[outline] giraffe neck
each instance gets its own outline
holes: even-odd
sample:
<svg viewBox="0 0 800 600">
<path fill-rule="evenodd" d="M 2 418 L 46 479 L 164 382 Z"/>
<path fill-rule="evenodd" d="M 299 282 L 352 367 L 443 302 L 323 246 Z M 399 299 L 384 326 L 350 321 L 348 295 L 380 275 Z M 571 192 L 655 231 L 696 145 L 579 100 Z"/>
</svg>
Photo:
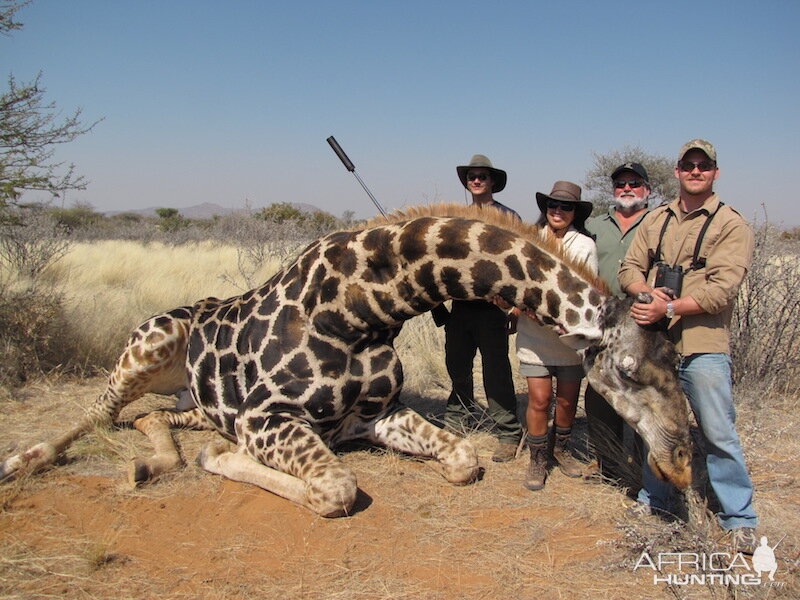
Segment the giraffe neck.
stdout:
<svg viewBox="0 0 800 600">
<path fill-rule="evenodd" d="M 535 312 L 544 322 L 566 335 L 565 341 L 578 340 L 577 348 L 601 337 L 600 313 L 605 297 L 581 271 L 568 263 L 554 248 L 547 249 L 545 241 L 530 239 L 508 230 L 479 221 L 449 218 L 422 217 L 405 222 L 380 226 L 360 232 L 333 235 L 323 240 L 317 254 L 328 267 L 322 272 L 310 269 L 311 287 L 319 291 L 311 297 L 315 313 L 336 310 L 353 328 L 362 330 L 397 326 L 404 321 L 429 310 L 447 299 L 474 300 L 501 297 L 512 305 Z"/>
</svg>

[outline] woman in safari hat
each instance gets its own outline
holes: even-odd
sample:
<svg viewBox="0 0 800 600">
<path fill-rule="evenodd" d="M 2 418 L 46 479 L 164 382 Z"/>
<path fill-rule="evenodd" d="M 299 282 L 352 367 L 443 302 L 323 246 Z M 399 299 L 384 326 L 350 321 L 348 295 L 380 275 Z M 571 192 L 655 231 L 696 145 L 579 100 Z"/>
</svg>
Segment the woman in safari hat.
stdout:
<svg viewBox="0 0 800 600">
<path fill-rule="evenodd" d="M 530 491 L 543 488 L 547 476 L 548 450 L 548 421 L 552 395 L 552 379 L 556 378 L 556 407 L 554 420 L 555 434 L 553 456 L 562 472 L 569 477 L 582 476 L 582 467 L 571 454 L 568 444 L 575 415 L 583 372 L 580 356 L 572 349 L 562 343 L 554 330 L 539 323 L 534 316 L 529 316 L 514 309 L 518 315 L 517 334 L 517 352 L 520 362 L 520 373 L 526 377 L 528 388 L 528 405 L 526 410 L 527 442 L 531 457 L 524 484 Z M 598 261 L 595 243 L 585 229 L 585 223 L 592 211 L 592 202 L 581 201 L 581 187 L 568 181 L 556 181 L 550 194 L 537 193 L 536 197 L 541 213 L 537 225 L 563 245 L 568 256 L 578 262 L 583 262 L 596 274 Z"/>
</svg>

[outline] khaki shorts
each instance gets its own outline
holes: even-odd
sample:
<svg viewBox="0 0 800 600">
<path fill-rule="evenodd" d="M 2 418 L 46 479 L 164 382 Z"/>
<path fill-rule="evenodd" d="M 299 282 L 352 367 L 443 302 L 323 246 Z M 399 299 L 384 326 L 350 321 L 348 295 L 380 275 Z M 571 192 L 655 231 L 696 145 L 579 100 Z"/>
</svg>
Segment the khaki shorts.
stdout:
<svg viewBox="0 0 800 600">
<path fill-rule="evenodd" d="M 553 366 L 537 365 L 526 363 L 520 363 L 520 373 L 526 377 L 544 377 L 551 376 L 564 381 L 580 381 L 584 376 L 584 371 L 582 365 Z"/>
</svg>

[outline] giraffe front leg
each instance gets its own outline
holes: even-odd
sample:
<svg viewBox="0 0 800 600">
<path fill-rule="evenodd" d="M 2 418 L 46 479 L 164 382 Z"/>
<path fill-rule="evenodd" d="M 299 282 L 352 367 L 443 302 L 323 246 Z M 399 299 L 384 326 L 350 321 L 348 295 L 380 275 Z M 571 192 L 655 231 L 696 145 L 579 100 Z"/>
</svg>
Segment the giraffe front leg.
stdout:
<svg viewBox="0 0 800 600">
<path fill-rule="evenodd" d="M 476 480 L 480 471 L 476 449 L 471 443 L 431 424 L 416 412 L 407 407 L 384 418 L 380 418 L 373 423 L 370 439 L 389 448 L 417 456 L 434 458 L 442 465 L 444 477 L 453 484 L 469 484 Z"/>
<path fill-rule="evenodd" d="M 227 444 L 218 442 L 207 445 L 197 459 L 201 467 L 211 472 L 236 480 L 252 484 L 303 506 L 324 517 L 336 517 L 350 515 L 358 492 L 355 474 L 339 460 L 305 421 L 290 415 L 275 414 L 268 416 L 264 429 L 255 432 L 243 431 L 240 435 L 240 445 L 232 452 Z"/>
<path fill-rule="evenodd" d="M 197 430 L 208 430 L 213 429 L 199 408 L 183 412 L 175 412 L 171 410 L 156 410 L 134 419 L 133 427 L 147 436 L 154 447 L 154 454 L 147 458 L 134 458 L 130 463 L 128 469 L 128 481 L 132 487 L 157 479 L 160 475 L 180 468 L 184 463 L 170 430 L 172 428 L 181 428 Z"/>
</svg>

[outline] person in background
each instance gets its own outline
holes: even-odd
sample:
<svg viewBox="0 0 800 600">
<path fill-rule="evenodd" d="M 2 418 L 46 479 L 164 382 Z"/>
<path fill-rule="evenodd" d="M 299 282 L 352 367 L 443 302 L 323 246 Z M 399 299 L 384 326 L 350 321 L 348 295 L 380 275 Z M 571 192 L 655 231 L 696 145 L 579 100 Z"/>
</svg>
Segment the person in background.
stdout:
<svg viewBox="0 0 800 600">
<path fill-rule="evenodd" d="M 617 274 L 637 228 L 648 211 L 648 201 L 651 191 L 651 187 L 647 171 L 640 163 L 626 162 L 614 169 L 610 176 L 612 183 L 614 201 L 606 213 L 587 220 L 586 227 L 596 243 L 598 256 L 598 273 L 608 284 L 612 294 L 622 297 L 626 296 L 618 284 Z M 611 479 L 621 479 L 622 469 L 618 461 L 624 457 L 624 437 L 625 423 L 606 400 L 589 383 L 585 392 L 584 401 L 588 424 L 589 444 L 595 455 L 602 476 Z M 641 438 L 635 434 L 636 455 L 641 456 L 642 450 Z"/>
<path fill-rule="evenodd" d="M 443 304 L 432 311 L 436 324 L 445 324 L 445 353 L 446 365 L 452 388 L 446 405 L 445 423 L 458 428 L 480 422 L 482 410 L 474 399 L 473 362 L 477 351 L 480 351 L 483 370 L 483 380 L 493 432 L 499 442 L 492 458 L 495 462 L 505 462 L 514 458 L 521 434 L 521 428 L 516 416 L 516 398 L 508 352 L 508 314 L 494 303 L 482 300 L 467 301 L 453 300 L 450 314 Z M 516 212 L 494 199 L 494 194 L 503 190 L 507 181 L 506 171 L 495 168 L 485 155 L 475 154 L 467 165 L 456 167 L 458 178 L 472 196 L 472 204 L 487 210 L 496 210 L 509 213 L 521 220 Z"/>
<path fill-rule="evenodd" d="M 511 312 L 518 317 L 517 330 L 517 355 L 520 361 L 520 373 L 526 377 L 528 388 L 528 403 L 526 411 L 527 434 L 526 442 L 530 452 L 530 461 L 523 485 L 530 490 L 543 489 L 547 475 L 549 415 L 553 396 L 553 379 L 556 378 L 553 457 L 564 474 L 570 477 L 580 477 L 583 473 L 582 465 L 570 454 L 569 441 L 575 416 L 582 379 L 584 375 L 581 357 L 572 349 L 561 342 L 557 333 L 537 321 L 535 315 L 515 309 Z M 537 192 L 536 196 L 541 215 L 537 224 L 562 244 L 568 256 L 578 262 L 585 263 L 593 272 L 597 273 L 597 253 L 595 244 L 585 229 L 585 223 L 592 210 L 592 203 L 581 200 L 581 187 L 568 181 L 556 181 L 549 195 Z"/>
<path fill-rule="evenodd" d="M 734 301 L 752 260 L 755 238 L 749 224 L 732 208 L 723 203 L 712 188 L 720 173 L 715 147 L 706 140 L 695 139 L 684 144 L 679 153 L 675 172 L 680 188 L 679 198 L 652 211 L 641 222 L 618 274 L 620 286 L 631 296 L 647 291 L 654 299 L 649 303 L 633 303 L 630 314 L 639 325 L 649 326 L 667 319 L 667 336 L 673 341 L 680 356 L 679 379 L 698 423 L 704 448 L 709 481 L 719 502 L 718 522 L 730 535 L 733 552 L 752 553 L 756 546 L 757 517 L 753 505 L 753 488 L 735 425 L 735 410 L 732 389 L 729 331 Z M 632 514 L 675 514 L 674 487 L 656 478 L 645 461 L 643 471 L 643 486 L 638 495 L 638 503 L 629 509 Z"/>
</svg>

